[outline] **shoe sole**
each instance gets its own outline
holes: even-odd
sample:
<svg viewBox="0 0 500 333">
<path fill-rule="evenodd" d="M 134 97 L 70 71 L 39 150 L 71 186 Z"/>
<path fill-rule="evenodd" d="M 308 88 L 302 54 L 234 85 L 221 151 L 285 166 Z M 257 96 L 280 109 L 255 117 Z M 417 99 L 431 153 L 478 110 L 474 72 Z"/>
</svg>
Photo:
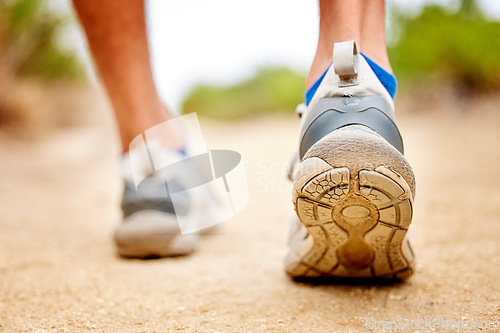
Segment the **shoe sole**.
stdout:
<svg viewBox="0 0 500 333">
<path fill-rule="evenodd" d="M 294 206 L 300 223 L 296 223 L 291 235 L 290 244 L 290 251 L 286 258 L 286 272 L 293 277 L 320 277 L 389 278 L 406 279 L 414 272 L 414 255 L 406 236 L 412 218 L 413 192 L 402 174 L 413 179 L 413 172 L 402 155 L 374 132 L 358 126 L 353 126 L 349 129 L 334 131 L 340 132 L 324 138 L 313 146 L 312 153 L 306 155 L 297 172 L 294 184 Z M 343 157 L 339 162 L 330 152 L 335 147 L 335 154 Z"/>
<path fill-rule="evenodd" d="M 198 234 L 181 235 L 177 220 L 168 214 L 151 210 L 146 210 L 134 214 L 128 217 L 120 225 L 114 234 L 114 238 L 119 256 L 127 258 L 139 258 L 144 259 L 187 255 L 195 251 L 198 243 Z"/>
</svg>

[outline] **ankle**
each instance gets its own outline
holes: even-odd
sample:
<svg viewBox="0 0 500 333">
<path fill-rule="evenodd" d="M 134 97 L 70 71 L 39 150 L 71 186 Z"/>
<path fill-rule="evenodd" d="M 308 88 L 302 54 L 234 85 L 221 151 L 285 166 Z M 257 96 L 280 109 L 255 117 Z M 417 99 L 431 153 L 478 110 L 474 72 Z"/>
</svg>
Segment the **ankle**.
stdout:
<svg viewBox="0 0 500 333">
<path fill-rule="evenodd" d="M 308 74 L 306 78 L 306 89 L 309 89 L 320 77 L 328 68 L 332 62 L 332 52 L 325 54 L 325 52 L 317 52 L 315 57 L 312 63 Z M 332 49 L 333 51 L 333 44 Z"/>
<path fill-rule="evenodd" d="M 184 147 L 184 142 L 181 130 L 175 122 L 170 122 L 168 121 L 174 117 L 168 112 L 161 112 L 153 113 L 147 113 L 148 117 L 142 116 L 135 119 L 127 119 L 127 123 L 120 125 L 120 133 L 123 152 L 128 152 L 130 143 L 138 136 L 145 134 L 147 139 L 155 140 L 160 143 L 164 148 L 178 150 L 182 150 Z"/>
<path fill-rule="evenodd" d="M 384 50 L 380 50 L 379 52 L 374 52 L 369 49 L 362 51 L 361 52 L 375 63 L 386 71 L 391 74 L 393 74 L 392 68 L 389 60 L 388 55 L 384 46 Z"/>
</svg>

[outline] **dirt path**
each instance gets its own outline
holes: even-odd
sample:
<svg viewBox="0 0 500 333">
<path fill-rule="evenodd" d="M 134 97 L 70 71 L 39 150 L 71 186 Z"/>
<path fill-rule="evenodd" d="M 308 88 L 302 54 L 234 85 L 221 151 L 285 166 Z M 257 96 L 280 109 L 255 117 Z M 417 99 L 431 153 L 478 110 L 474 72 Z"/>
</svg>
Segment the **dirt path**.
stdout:
<svg viewBox="0 0 500 333">
<path fill-rule="evenodd" d="M 408 115 L 400 116 L 407 154 L 417 174 L 417 196 L 412 238 L 418 261 L 418 273 L 405 283 L 393 285 L 313 285 L 293 282 L 283 272 L 282 264 L 291 205 L 284 170 L 294 148 L 297 123 L 294 118 L 275 118 L 252 120 L 246 123 L 224 124 L 201 121 L 209 148 L 235 149 L 243 155 L 249 181 L 251 200 L 244 212 L 223 224 L 216 234 L 203 238 L 199 251 L 190 257 L 147 261 L 123 260 L 116 257 L 110 236 L 119 219 L 118 209 L 120 180 L 116 173 L 114 138 L 106 125 L 63 130 L 50 137 L 30 143 L 0 142 L 0 311 L 0 331 L 10 332 L 79 331 L 115 332 L 214 331 L 271 331 L 324 332 L 365 330 L 366 320 L 432 320 L 438 318 L 468 322 L 500 319 L 500 177 L 496 176 L 500 160 L 500 115 L 449 115 L 444 116 Z"/>
</svg>

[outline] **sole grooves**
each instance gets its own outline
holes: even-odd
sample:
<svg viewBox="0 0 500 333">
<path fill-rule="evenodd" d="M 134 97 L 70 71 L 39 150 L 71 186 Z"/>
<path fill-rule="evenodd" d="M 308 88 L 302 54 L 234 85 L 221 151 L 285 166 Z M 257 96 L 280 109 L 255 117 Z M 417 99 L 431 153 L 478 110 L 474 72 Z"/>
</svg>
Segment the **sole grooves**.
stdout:
<svg viewBox="0 0 500 333">
<path fill-rule="evenodd" d="M 302 237 L 291 237 L 291 250 L 298 249 L 293 256 L 289 254 L 286 259 L 286 272 L 293 277 L 333 277 L 388 278 L 405 279 L 413 273 L 413 251 L 407 242 L 406 233 L 412 217 L 412 195 L 408 185 L 400 176 L 387 167 L 378 167 L 373 170 L 360 169 L 355 175 L 346 167 L 325 169 L 323 161 L 318 158 L 318 170 L 325 170 L 317 174 L 311 166 L 315 161 L 307 161 L 309 177 L 302 176 L 300 184 L 294 184 L 294 204 L 298 219 L 295 233 L 301 233 Z M 308 242 L 309 246 L 301 246 L 300 242 Z"/>
</svg>

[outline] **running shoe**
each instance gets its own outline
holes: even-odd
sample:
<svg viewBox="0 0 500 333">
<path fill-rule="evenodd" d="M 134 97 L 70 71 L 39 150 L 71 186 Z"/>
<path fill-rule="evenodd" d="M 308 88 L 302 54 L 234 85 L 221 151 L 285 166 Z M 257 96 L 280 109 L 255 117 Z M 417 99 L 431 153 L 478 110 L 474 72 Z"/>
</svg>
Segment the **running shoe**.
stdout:
<svg viewBox="0 0 500 333">
<path fill-rule="evenodd" d="M 332 63 L 308 106 L 301 105 L 298 109 L 301 120 L 300 140 L 297 158 L 289 173 L 293 183 L 292 197 L 295 210 L 291 223 L 288 254 L 285 259 L 285 271 L 294 278 L 305 277 L 375 278 L 405 279 L 414 272 L 414 255 L 407 239 L 407 232 L 411 221 L 415 188 L 414 172 L 403 154 L 403 143 L 395 120 L 393 99 L 362 55 L 358 53 L 355 42 L 335 43 Z"/>
<path fill-rule="evenodd" d="M 198 245 L 198 232 L 192 232 L 183 236 L 178 220 L 181 216 L 183 221 L 187 221 L 186 217 L 194 215 L 192 211 L 197 208 L 193 205 L 192 199 L 185 190 L 185 186 L 182 175 L 166 175 L 160 170 L 153 170 L 147 158 L 131 160 L 130 156 L 135 153 L 131 152 L 123 155 L 121 163 L 122 173 L 124 177 L 124 188 L 121 206 L 123 214 L 123 220 L 116 230 L 114 237 L 119 256 L 130 258 L 155 258 L 185 255 L 192 253 Z M 164 165 L 173 164 L 186 158 L 179 151 L 161 148 L 158 144 L 150 143 L 149 147 L 150 153 L 156 155 L 155 159 L 167 160 Z M 144 175 L 138 185 L 135 184 L 131 168 L 139 171 L 144 170 Z M 175 192 L 175 206 L 171 194 Z M 193 216 L 192 223 L 196 223 L 195 217 Z M 133 163 L 137 164 L 132 167 Z"/>
</svg>

